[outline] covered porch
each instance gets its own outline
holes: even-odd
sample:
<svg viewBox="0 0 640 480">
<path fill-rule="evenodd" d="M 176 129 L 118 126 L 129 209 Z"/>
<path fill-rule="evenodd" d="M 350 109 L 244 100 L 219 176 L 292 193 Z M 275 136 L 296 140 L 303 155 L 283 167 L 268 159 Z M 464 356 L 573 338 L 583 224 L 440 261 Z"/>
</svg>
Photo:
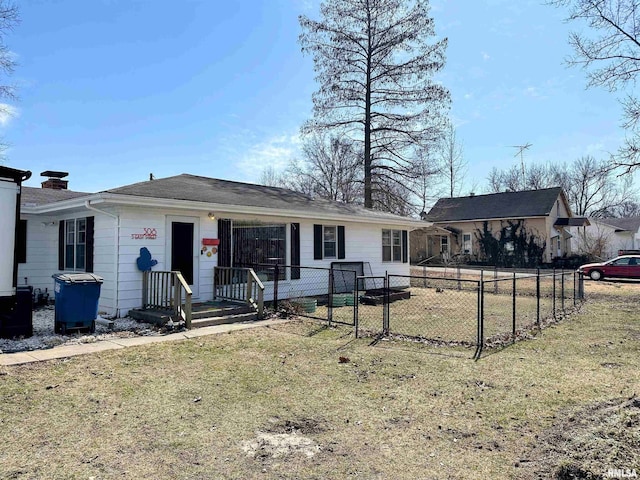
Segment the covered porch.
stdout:
<svg viewBox="0 0 640 480">
<path fill-rule="evenodd" d="M 443 227 L 435 225 L 431 225 L 411 232 L 411 263 L 415 265 L 432 264 L 449 264 L 454 256 L 460 253 L 460 231 L 451 227 Z"/>
</svg>

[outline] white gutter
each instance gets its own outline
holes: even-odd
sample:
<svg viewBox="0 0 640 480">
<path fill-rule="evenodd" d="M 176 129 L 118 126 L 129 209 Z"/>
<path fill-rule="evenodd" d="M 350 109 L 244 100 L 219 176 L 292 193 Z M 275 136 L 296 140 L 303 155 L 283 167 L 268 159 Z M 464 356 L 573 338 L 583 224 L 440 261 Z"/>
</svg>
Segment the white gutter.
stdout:
<svg viewBox="0 0 640 480">
<path fill-rule="evenodd" d="M 115 219 L 115 225 L 114 264 L 114 316 L 119 318 L 119 269 L 120 225 L 120 216 L 94 207 L 90 204 L 90 200 L 86 200 L 83 205 L 89 210 L 97 212 L 106 215 Z"/>
<path fill-rule="evenodd" d="M 362 215 L 356 212 L 352 214 L 317 211 L 309 211 L 271 208 L 255 206 L 222 204 L 183 200 L 104 193 L 62 201 L 35 207 L 23 207 L 23 213 L 40 214 L 56 212 L 63 209 L 80 208 L 89 202 L 93 205 L 102 204 L 115 204 L 144 207 L 169 208 L 184 210 L 213 211 L 228 214 L 261 215 L 279 217 L 307 219 L 319 221 L 332 221 L 360 223 L 369 223 L 392 226 L 403 226 L 415 229 L 429 226 L 431 222 L 391 215 Z"/>
</svg>

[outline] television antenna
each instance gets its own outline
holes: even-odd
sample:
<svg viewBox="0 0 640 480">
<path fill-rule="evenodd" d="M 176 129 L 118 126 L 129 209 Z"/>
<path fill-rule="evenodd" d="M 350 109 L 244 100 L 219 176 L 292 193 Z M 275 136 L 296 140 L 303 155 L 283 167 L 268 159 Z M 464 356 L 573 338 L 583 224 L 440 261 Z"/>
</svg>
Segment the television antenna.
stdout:
<svg viewBox="0 0 640 480">
<path fill-rule="evenodd" d="M 509 148 L 514 148 L 518 149 L 518 150 L 514 156 L 515 157 L 520 156 L 523 186 L 524 188 L 526 178 L 525 175 L 525 166 L 523 157 L 523 153 L 524 151 L 529 149 L 532 145 L 533 144 L 527 143 L 523 145 L 514 145 Z"/>
</svg>

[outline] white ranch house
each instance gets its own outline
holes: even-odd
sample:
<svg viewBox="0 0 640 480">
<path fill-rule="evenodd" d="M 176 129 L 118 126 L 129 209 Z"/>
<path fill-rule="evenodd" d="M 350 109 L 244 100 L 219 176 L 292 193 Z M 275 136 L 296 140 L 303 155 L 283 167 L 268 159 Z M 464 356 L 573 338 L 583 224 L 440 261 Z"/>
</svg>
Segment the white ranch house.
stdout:
<svg viewBox="0 0 640 480">
<path fill-rule="evenodd" d="M 53 293 L 53 274 L 61 272 L 92 272 L 104 278 L 99 301 L 99 311 L 111 316 L 125 316 L 129 310 L 142 306 L 142 272 L 138 266 L 142 248 L 146 248 L 155 262 L 152 271 L 180 270 L 193 291 L 193 302 L 211 301 L 213 297 L 214 267 L 265 263 L 314 267 L 329 267 L 335 262 L 362 262 L 368 266 L 366 273 L 378 276 L 389 274 L 409 275 L 409 231 L 425 226 L 424 222 L 354 206 L 309 197 L 289 190 L 184 174 L 167 178 L 151 180 L 96 193 L 76 192 L 66 189 L 66 182 L 51 178 L 43 183 L 43 188 L 23 187 L 21 202 L 22 254 L 17 284 L 26 284 Z M 296 269 L 288 269 L 279 283 L 279 290 L 300 291 Z M 269 295 L 269 277 L 263 276 L 266 300 Z"/>
</svg>

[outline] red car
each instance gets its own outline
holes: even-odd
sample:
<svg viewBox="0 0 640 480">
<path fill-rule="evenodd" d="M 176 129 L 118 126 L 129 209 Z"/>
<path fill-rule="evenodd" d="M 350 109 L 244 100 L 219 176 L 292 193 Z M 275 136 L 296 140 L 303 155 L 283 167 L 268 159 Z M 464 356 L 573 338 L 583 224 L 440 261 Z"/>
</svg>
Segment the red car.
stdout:
<svg viewBox="0 0 640 480">
<path fill-rule="evenodd" d="M 635 278 L 640 279 L 640 255 L 625 255 L 600 263 L 592 263 L 583 265 L 578 268 L 578 272 L 588 276 L 593 280 L 599 280 L 606 277 L 611 278 L 615 277 L 620 278 Z"/>
</svg>

